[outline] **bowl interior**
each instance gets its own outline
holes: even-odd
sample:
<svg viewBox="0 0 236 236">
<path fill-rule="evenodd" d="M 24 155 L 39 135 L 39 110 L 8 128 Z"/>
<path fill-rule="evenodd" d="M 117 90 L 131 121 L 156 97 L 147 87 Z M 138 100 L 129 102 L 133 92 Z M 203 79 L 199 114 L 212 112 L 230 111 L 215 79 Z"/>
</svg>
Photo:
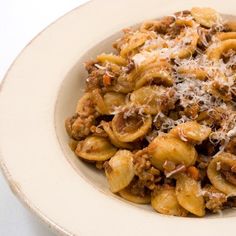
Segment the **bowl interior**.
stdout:
<svg viewBox="0 0 236 236">
<path fill-rule="evenodd" d="M 65 157 L 70 163 L 78 174 L 78 176 L 87 180 L 88 184 L 92 184 L 99 191 L 101 191 L 109 197 L 113 197 L 121 201 L 135 206 L 148 211 L 153 211 L 150 206 L 133 204 L 134 203 L 129 202 L 110 192 L 108 186 L 106 179 L 102 171 L 97 170 L 93 165 L 84 162 L 78 158 L 76 156 L 71 150 L 68 145 L 69 139 L 64 127 L 65 119 L 70 116 L 73 115 L 78 99 L 83 95 L 84 91 L 85 81 L 87 74 L 83 64 L 85 62 L 95 58 L 99 54 L 105 52 L 113 52 L 112 43 L 122 35 L 122 33 L 118 32 L 100 42 L 97 42 L 94 47 L 90 48 L 85 54 L 80 56 L 76 64 L 72 68 L 65 78 L 61 86 L 58 96 L 55 108 L 55 127 L 57 136 L 61 147 L 64 153 Z M 231 209 L 228 210 L 225 210 L 219 214 L 213 214 L 205 216 L 208 218 L 231 217 L 236 217 L 236 211 Z M 235 17 L 227 15 L 223 15 L 225 19 L 235 19 Z"/>
</svg>

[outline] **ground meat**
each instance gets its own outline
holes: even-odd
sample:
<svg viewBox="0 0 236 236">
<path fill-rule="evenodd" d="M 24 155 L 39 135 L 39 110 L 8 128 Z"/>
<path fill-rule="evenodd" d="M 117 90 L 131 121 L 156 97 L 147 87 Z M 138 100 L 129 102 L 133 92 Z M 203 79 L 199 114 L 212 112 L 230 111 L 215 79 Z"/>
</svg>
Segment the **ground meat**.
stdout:
<svg viewBox="0 0 236 236">
<path fill-rule="evenodd" d="M 160 107 L 162 112 L 165 113 L 172 109 L 176 108 L 175 107 L 176 99 L 177 101 L 175 94 L 176 93 L 174 89 L 170 89 L 165 92 L 167 93 L 162 94 L 160 97 Z"/>
<path fill-rule="evenodd" d="M 150 190 L 146 187 L 143 181 L 136 177 L 132 180 L 132 181 L 129 186 L 130 193 L 137 196 L 144 197 L 150 194 Z"/>
<path fill-rule="evenodd" d="M 79 108 L 81 109 L 77 109 L 77 114 L 78 112 L 79 116 L 83 117 L 87 117 L 91 115 L 94 115 L 96 117 L 99 115 L 95 108 L 95 104 L 93 100 L 93 97 L 92 96 L 82 102 L 82 106 Z"/>
<path fill-rule="evenodd" d="M 103 76 L 105 73 L 106 72 L 100 69 L 95 69 L 97 70 L 93 70 L 89 75 L 86 80 L 86 91 L 91 91 L 95 89 L 99 88 L 99 89 L 103 87 Z"/>
<path fill-rule="evenodd" d="M 188 117 L 192 119 L 196 118 L 197 117 L 200 110 L 200 107 L 197 103 L 192 105 L 187 106 L 184 110 L 184 114 Z"/>
<path fill-rule="evenodd" d="M 217 212 L 222 209 L 223 209 L 223 205 L 226 201 L 227 203 L 227 198 L 225 194 L 221 192 L 216 189 L 211 185 L 206 185 L 202 190 L 203 196 L 205 200 L 205 202 L 206 208 L 213 212 Z"/>
<path fill-rule="evenodd" d="M 161 20 L 160 20 L 158 25 L 155 26 L 157 27 L 153 30 L 156 31 L 157 33 L 164 34 L 170 34 L 173 27 L 170 27 L 171 24 L 175 22 L 175 18 L 171 16 L 166 16 L 168 17 L 165 17 Z"/>
<path fill-rule="evenodd" d="M 150 161 L 150 157 L 147 153 L 147 150 L 145 149 L 142 150 L 137 152 L 134 156 L 134 162 L 135 174 L 139 177 L 139 181 L 145 186 L 151 190 L 155 188 L 155 184 L 161 180 L 160 175 L 160 171 L 152 166 Z"/>
<path fill-rule="evenodd" d="M 85 62 L 85 68 L 88 72 L 89 74 L 93 72 L 93 71 L 98 69 L 97 68 L 95 65 L 97 62 L 98 61 L 91 60 L 87 62 Z"/>
<path fill-rule="evenodd" d="M 230 153 L 236 155 L 236 137 L 233 137 L 229 142 L 226 147 L 225 150 L 225 151 Z"/>
<path fill-rule="evenodd" d="M 80 140 L 84 138 L 89 135 L 91 131 L 90 130 L 91 126 L 94 125 L 95 119 L 96 118 L 92 115 L 91 115 L 87 117 L 79 116 L 78 114 L 70 118 L 67 119 L 65 124 L 68 135 L 76 140 Z"/>
</svg>

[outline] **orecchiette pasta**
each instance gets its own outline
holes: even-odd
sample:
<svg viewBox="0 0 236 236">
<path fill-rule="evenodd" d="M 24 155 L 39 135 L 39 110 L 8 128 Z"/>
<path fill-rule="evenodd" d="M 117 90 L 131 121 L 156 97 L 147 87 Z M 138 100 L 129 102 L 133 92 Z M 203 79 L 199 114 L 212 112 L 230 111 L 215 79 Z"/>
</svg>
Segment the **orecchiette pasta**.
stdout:
<svg viewBox="0 0 236 236">
<path fill-rule="evenodd" d="M 126 98 L 124 94 L 115 92 L 108 92 L 106 93 L 102 96 L 97 89 L 92 92 L 96 104 L 96 108 L 99 113 L 108 115 L 113 113 L 115 108 L 121 106 L 125 105 L 125 98 Z"/>
<path fill-rule="evenodd" d="M 94 136 L 89 136 L 84 140 L 79 142 L 75 151 L 76 154 L 82 158 L 89 161 L 104 161 L 109 159 L 115 154 L 117 149 L 109 143 L 109 142 L 106 138 Z"/>
<path fill-rule="evenodd" d="M 180 216 L 187 216 L 188 212 L 188 211 L 183 208 L 179 203 L 176 196 L 175 189 L 174 187 L 168 187 L 162 187 L 161 188 L 156 190 L 153 195 L 151 199 L 151 203 L 153 208 L 158 212 L 162 214 Z"/>
<path fill-rule="evenodd" d="M 214 187 L 224 193 L 231 196 L 235 196 L 236 194 L 236 156 L 233 155 L 228 153 L 224 153 L 220 154 L 211 161 L 208 167 L 207 172 L 209 179 Z"/>
<path fill-rule="evenodd" d="M 123 66 L 127 64 L 127 62 L 123 57 L 112 54 L 106 54 L 104 53 L 97 56 L 98 63 L 99 62 L 104 63 L 108 62 L 113 63 L 118 65 L 122 65 Z"/>
<path fill-rule="evenodd" d="M 119 141 L 117 137 L 115 136 L 110 124 L 108 122 L 102 121 L 101 124 L 104 130 L 108 135 L 112 144 L 117 147 L 119 148 L 132 149 L 133 149 L 132 144 L 126 143 L 128 142 L 123 142 Z"/>
<path fill-rule="evenodd" d="M 149 195 L 142 196 L 136 195 L 131 193 L 130 189 L 128 187 L 124 189 L 123 188 L 120 192 L 119 190 L 119 195 L 123 198 L 131 202 L 139 204 L 149 204 L 151 200 L 151 199 Z"/>
<path fill-rule="evenodd" d="M 147 115 L 139 114 L 138 110 L 130 111 L 130 114 L 127 113 L 127 110 L 119 112 L 115 115 L 112 121 L 112 127 L 114 134 L 120 142 L 132 142 L 144 136 L 148 132 L 151 127 L 152 123 L 152 119 L 150 115 Z"/>
<path fill-rule="evenodd" d="M 205 209 L 204 200 L 201 191 L 200 183 L 195 180 L 194 179 L 189 177 L 185 174 L 179 174 L 177 178 L 176 185 L 176 194 L 179 204 L 188 211 L 198 216 L 204 216 L 205 214 Z"/>
<path fill-rule="evenodd" d="M 146 114 L 156 114 L 161 111 L 161 102 L 159 105 L 157 101 L 160 100 L 161 96 L 163 96 L 164 93 L 166 93 L 166 89 L 160 86 L 146 86 L 139 89 L 138 89 L 131 93 L 130 98 L 131 102 L 137 105 L 142 106 Z"/>
<path fill-rule="evenodd" d="M 219 33 L 216 35 L 218 39 L 222 41 L 225 40 L 232 39 L 236 39 L 236 32 L 222 32 L 220 33 Z"/>
<path fill-rule="evenodd" d="M 170 161 L 177 165 L 179 164 L 183 164 L 186 166 L 194 165 L 195 161 L 196 161 L 197 153 L 194 147 L 194 146 L 179 139 L 171 136 L 158 136 L 152 141 L 148 147 L 148 151 L 151 157 L 151 163 L 156 167 L 161 170 L 165 169 L 164 168 L 163 166 L 166 161 Z"/>
<path fill-rule="evenodd" d="M 120 191 L 129 185 L 133 178 L 135 173 L 133 162 L 133 155 L 130 151 L 124 150 L 120 150 L 106 163 L 105 167 L 105 171 L 109 184 L 110 188 L 112 192 L 118 192 Z"/>
<path fill-rule="evenodd" d="M 214 213 L 227 208 L 236 207 L 236 110 L 236 65 L 236 22 L 222 20 L 219 14 L 213 9 L 193 7 L 190 11 L 185 10 L 163 18 L 146 21 L 139 26 L 123 30 L 123 36 L 113 43 L 115 51 L 111 53 L 102 53 L 84 64 L 88 73 L 84 95 L 79 100 L 74 114 L 65 121 L 66 130 L 69 137 L 69 145 L 71 149 L 80 159 L 95 165 L 97 169 L 104 171 L 110 190 L 124 199 L 137 204 L 150 204 L 157 213 L 178 216 L 194 215 L 201 217 L 209 212 Z"/>
<path fill-rule="evenodd" d="M 231 49 L 234 50 L 236 50 L 236 39 L 230 39 L 222 41 L 217 45 L 210 48 L 209 49 L 207 53 L 209 59 L 213 60 L 217 60 L 218 61 L 223 55 L 225 53 Z"/>
<path fill-rule="evenodd" d="M 184 67 L 180 67 L 177 69 L 177 73 L 181 75 L 181 76 L 185 76 L 198 79 L 201 80 L 205 80 L 209 77 L 208 76 L 207 72 L 202 69 L 198 68 L 192 68 Z"/>
<path fill-rule="evenodd" d="M 204 26 L 209 28 L 216 24 L 220 21 L 220 15 L 214 10 L 210 8 L 201 8 L 195 7 L 191 9 L 191 13 L 195 20 L 200 24 Z"/>
<path fill-rule="evenodd" d="M 201 143 L 206 139 L 207 139 L 211 132 L 211 128 L 207 127 L 208 126 L 198 124 L 196 121 L 190 121 L 185 123 L 184 123 L 177 126 L 170 131 L 170 135 L 171 134 L 180 138 L 181 140 L 190 142 L 195 143 Z"/>
</svg>

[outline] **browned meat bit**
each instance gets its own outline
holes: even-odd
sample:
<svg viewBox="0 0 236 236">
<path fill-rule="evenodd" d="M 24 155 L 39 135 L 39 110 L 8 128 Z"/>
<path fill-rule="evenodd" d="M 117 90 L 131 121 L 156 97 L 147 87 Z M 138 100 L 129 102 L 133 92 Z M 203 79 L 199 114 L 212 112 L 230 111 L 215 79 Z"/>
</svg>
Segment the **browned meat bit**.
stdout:
<svg viewBox="0 0 236 236">
<path fill-rule="evenodd" d="M 136 177 L 132 180 L 132 181 L 129 186 L 129 189 L 130 193 L 137 196 L 144 197 L 148 195 L 150 195 L 150 191 L 145 185 L 143 181 Z"/>
<path fill-rule="evenodd" d="M 87 62 L 85 62 L 84 66 L 85 64 L 85 69 L 87 70 L 89 74 L 93 72 L 92 71 L 99 69 L 94 65 L 98 62 L 97 61 L 91 60 Z"/>
<path fill-rule="evenodd" d="M 134 155 L 134 163 L 135 173 L 139 178 L 140 182 L 142 182 L 144 186 L 145 186 L 151 190 L 155 188 L 155 184 L 160 181 L 160 171 L 152 166 L 150 161 L 150 157 L 147 153 L 147 151 L 148 150 L 144 149 L 139 151 Z"/>
<path fill-rule="evenodd" d="M 176 100 L 177 100 L 175 95 L 176 93 L 174 89 L 167 89 L 166 93 L 161 95 L 160 98 L 160 107 L 162 112 L 165 113 L 172 109 L 176 108 L 175 107 Z"/>
<path fill-rule="evenodd" d="M 236 155 L 236 136 L 232 138 L 227 145 L 225 149 L 225 151 L 230 153 Z"/>
<path fill-rule="evenodd" d="M 209 48 L 209 46 L 212 41 L 213 36 L 218 32 L 214 27 L 210 28 L 211 29 L 206 29 L 201 27 L 200 26 L 197 30 L 199 38 L 198 43 L 198 47 L 202 50 L 204 51 L 208 46 Z"/>
<path fill-rule="evenodd" d="M 67 118 L 65 126 L 69 136 L 77 140 L 80 140 L 84 138 L 88 135 L 90 134 L 90 129 L 93 124 L 94 126 L 95 118 L 95 117 L 91 115 L 87 117 L 85 117 L 79 116 L 78 114 L 68 119 Z"/>
<path fill-rule="evenodd" d="M 236 185 L 236 160 L 234 159 L 225 159 L 223 162 L 223 160 L 219 163 L 220 165 L 219 169 L 221 173 L 225 178 L 227 181 L 234 185 Z"/>
<path fill-rule="evenodd" d="M 97 70 L 92 71 L 91 75 L 90 73 L 86 80 L 86 91 L 91 91 L 98 88 L 102 88 L 103 86 L 103 78 L 104 72 L 101 72 L 103 71 L 97 69 Z"/>
<path fill-rule="evenodd" d="M 195 119 L 198 115 L 198 114 L 200 111 L 200 106 L 198 104 L 195 104 L 187 106 L 184 110 L 184 114 L 188 117 L 192 119 Z"/>
<path fill-rule="evenodd" d="M 66 119 L 65 123 L 65 127 L 67 132 L 70 137 L 72 137 L 72 125 L 78 117 L 80 115 L 76 114 L 71 117 Z"/>
<path fill-rule="evenodd" d="M 211 94 L 217 98 L 220 98 L 227 102 L 227 101 L 231 101 L 232 100 L 232 96 L 230 92 L 230 89 L 228 85 L 225 85 L 217 81 L 214 81 L 211 86 L 210 90 Z"/>
<path fill-rule="evenodd" d="M 217 212 L 223 209 L 224 203 L 228 202 L 227 201 L 227 196 L 223 193 L 214 188 L 212 185 L 207 185 L 202 189 L 202 193 L 206 203 L 205 204 L 207 209 L 208 209 L 213 212 Z"/>
</svg>

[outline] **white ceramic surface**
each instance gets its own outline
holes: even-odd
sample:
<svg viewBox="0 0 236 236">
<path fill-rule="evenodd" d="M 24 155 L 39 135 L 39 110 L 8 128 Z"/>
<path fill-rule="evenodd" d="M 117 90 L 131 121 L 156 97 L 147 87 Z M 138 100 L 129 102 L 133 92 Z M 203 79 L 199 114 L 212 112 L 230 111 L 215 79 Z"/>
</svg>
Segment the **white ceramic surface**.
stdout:
<svg viewBox="0 0 236 236">
<path fill-rule="evenodd" d="M 73 112 L 77 98 L 81 95 L 85 73 L 82 67 L 81 62 L 92 57 L 97 53 L 110 48 L 108 44 L 120 29 L 140 22 L 146 19 L 155 18 L 195 6 L 210 6 L 225 14 L 234 14 L 236 7 L 232 1 L 210 0 L 199 1 L 187 0 L 178 1 L 172 0 L 148 0 L 144 1 L 126 0 L 118 1 L 94 0 L 66 15 L 37 36 L 25 49 L 16 60 L 9 71 L 1 88 L 0 99 L 0 111 L 1 165 L 13 191 L 27 205 L 48 224 L 64 235 L 158 235 L 190 235 L 212 235 L 217 236 L 227 232 L 228 234 L 233 233 L 236 211 L 228 211 L 222 216 L 214 216 L 210 218 L 181 218 L 159 215 L 148 207 L 141 207 L 126 202 L 111 194 L 108 189 L 104 177 L 89 166 L 77 160 L 67 146 L 67 139 L 63 124 L 64 119 Z"/>
<path fill-rule="evenodd" d="M 16 56 L 17 56 L 24 46 L 39 32 L 56 19 L 70 10 L 84 3 L 86 0 L 39 0 L 41 1 L 33 0 L 11 0 L 9 1 L 0 1 L 0 33 L 1 37 L 0 52 L 1 56 L 0 71 L 0 82 L 1 82 L 7 70 Z M 42 224 L 41 220 L 35 215 L 22 205 L 11 191 L 3 175 L 0 170 L 0 236 L 55 236 L 55 234 L 50 230 L 46 224 Z"/>
</svg>

